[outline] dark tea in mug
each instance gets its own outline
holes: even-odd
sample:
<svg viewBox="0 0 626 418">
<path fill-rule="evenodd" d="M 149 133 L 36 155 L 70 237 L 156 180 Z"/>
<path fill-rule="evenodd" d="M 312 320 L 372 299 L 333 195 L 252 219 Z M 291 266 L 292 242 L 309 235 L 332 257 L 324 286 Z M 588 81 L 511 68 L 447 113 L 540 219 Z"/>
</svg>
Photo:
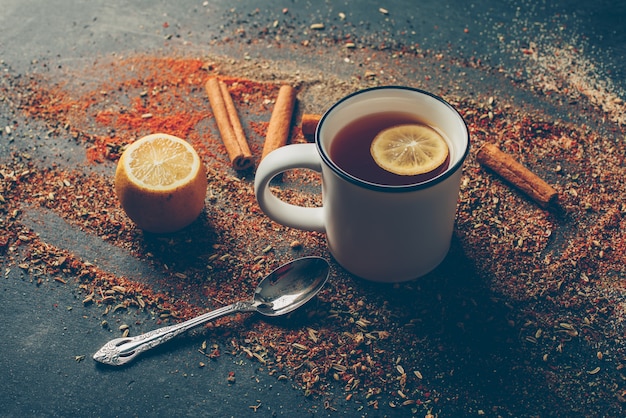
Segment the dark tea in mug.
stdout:
<svg viewBox="0 0 626 418">
<path fill-rule="evenodd" d="M 426 124 L 413 114 L 400 112 L 381 112 L 365 116 L 357 119 L 348 124 L 337 133 L 330 146 L 330 157 L 337 166 L 350 175 L 364 181 L 380 185 L 398 186 L 418 184 L 434 178 L 446 171 L 449 165 L 449 157 L 440 165 L 433 170 L 422 174 L 412 175 L 403 175 L 395 174 L 380 167 L 373 158 L 370 149 L 373 140 L 381 131 L 395 126 L 411 124 L 427 126 L 445 139 L 444 135 L 437 129 Z"/>
</svg>

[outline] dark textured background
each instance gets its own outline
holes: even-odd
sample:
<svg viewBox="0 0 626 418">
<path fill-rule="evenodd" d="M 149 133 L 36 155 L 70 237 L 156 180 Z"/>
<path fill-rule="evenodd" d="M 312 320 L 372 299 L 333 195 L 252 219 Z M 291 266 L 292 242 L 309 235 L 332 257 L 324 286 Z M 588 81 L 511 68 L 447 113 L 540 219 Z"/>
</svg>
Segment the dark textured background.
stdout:
<svg viewBox="0 0 626 418">
<path fill-rule="evenodd" d="M 493 68 L 502 68 L 510 73 L 527 71 L 519 52 L 533 43 L 565 42 L 577 45 L 614 92 L 624 99 L 626 50 L 625 3 L 604 1 L 491 1 L 487 0 L 423 1 L 398 0 L 376 1 L 270 1 L 266 0 L 196 1 L 64 1 L 0 0 L 0 70 L 21 75 L 42 67 L 35 64 L 43 60 L 59 67 L 97 60 L 98 56 L 160 50 L 218 54 L 300 62 L 308 67 L 344 76 L 363 72 L 340 59 L 316 61 L 310 50 L 305 54 L 295 49 L 266 49 L 259 28 L 270 27 L 275 19 L 288 20 L 282 41 L 295 43 L 311 37 L 309 24 L 323 21 L 328 29 L 320 37 L 332 37 L 340 31 L 338 12 L 346 13 L 350 33 L 361 42 L 389 46 L 380 53 L 390 56 L 407 45 L 418 45 L 425 50 L 442 51 L 457 60 L 479 59 Z M 353 404 L 341 402 L 340 390 L 334 405 L 339 411 L 326 411 L 319 400 L 306 398 L 288 383 L 254 372 L 254 365 L 226 356 L 210 364 L 211 372 L 197 371 L 197 349 L 203 337 L 186 336 L 164 348 L 155 350 L 133 365 L 111 373 L 89 359 L 103 337 L 92 333 L 98 332 L 99 314 L 83 308 L 80 293 L 65 286 L 35 287 L 20 269 L 14 268 L 0 276 L 0 416 L 376 416 L 380 413 L 371 409 L 357 410 Z M 71 227 L 48 213 L 32 213 L 23 220 L 43 238 L 88 260 L 97 260 L 100 267 L 117 274 L 156 274 L 126 253 Z M 565 118 L 571 117 L 559 104 L 538 102 L 531 91 L 514 90 L 504 81 L 477 73 L 470 76 L 458 95 L 474 96 L 495 89 L 553 113 Z M 441 71 L 424 85 L 433 89 L 455 84 L 454 73 Z M 249 373 L 240 373 L 236 385 L 231 385 L 223 378 L 235 363 Z M 600 116 L 591 111 L 574 116 L 592 124 Z M 0 137 L 0 159 L 5 159 L 10 146 Z M 12 122 L 6 113 L 0 113 L 0 127 Z M 410 68 L 400 69 L 405 80 L 414 76 Z M 263 404 L 255 414 L 249 407 L 259 400 Z M 81 162 L 83 156 L 66 155 L 67 160 Z M 239 27 L 245 29 L 246 37 L 237 36 Z M 83 354 L 87 357 L 82 363 L 73 359 Z M 56 152 L 39 149 L 38 156 Z M 321 41 L 310 48 L 326 48 Z M 379 12 L 381 6 L 389 11 L 388 15 Z M 290 9 L 287 18 L 281 10 Z M 229 37 L 231 42 L 217 42 Z"/>
</svg>

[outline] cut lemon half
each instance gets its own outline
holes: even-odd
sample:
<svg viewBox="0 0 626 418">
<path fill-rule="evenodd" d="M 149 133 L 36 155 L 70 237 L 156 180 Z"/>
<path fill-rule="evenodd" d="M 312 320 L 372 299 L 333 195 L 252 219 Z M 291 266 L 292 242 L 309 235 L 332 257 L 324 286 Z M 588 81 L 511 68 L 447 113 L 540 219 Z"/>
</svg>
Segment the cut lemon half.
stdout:
<svg viewBox="0 0 626 418">
<path fill-rule="evenodd" d="M 136 225 L 147 231 L 157 233 L 167 233 L 179 230 L 193 222 L 200 214 L 204 206 L 207 188 L 207 178 L 205 168 L 198 154 L 189 143 L 175 136 L 160 133 L 146 136 L 129 145 L 120 157 L 115 174 L 115 191 L 125 212 Z"/>
<path fill-rule="evenodd" d="M 407 124 L 390 127 L 380 132 L 374 139 L 369 150 L 376 164 L 385 170 L 398 175 L 416 175 L 428 173 L 436 169 L 446 161 L 449 152 L 447 144 L 441 135 L 433 129 L 424 125 L 414 124 Z"/>
</svg>

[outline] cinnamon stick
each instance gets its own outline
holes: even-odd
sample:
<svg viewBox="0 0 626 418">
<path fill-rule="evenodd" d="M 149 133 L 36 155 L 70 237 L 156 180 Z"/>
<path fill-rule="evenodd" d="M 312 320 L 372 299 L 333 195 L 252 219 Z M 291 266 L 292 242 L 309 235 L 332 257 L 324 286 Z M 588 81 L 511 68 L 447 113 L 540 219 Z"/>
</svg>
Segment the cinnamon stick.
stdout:
<svg viewBox="0 0 626 418">
<path fill-rule="evenodd" d="M 292 117 L 294 109 L 296 97 L 296 91 L 292 86 L 284 85 L 280 88 L 270 120 L 267 131 L 264 145 L 262 153 L 262 159 L 272 151 L 285 145 L 288 140 Z"/>
<path fill-rule="evenodd" d="M 252 154 L 248 144 L 232 98 L 229 93 L 226 84 L 214 77 L 206 81 L 205 87 L 222 140 L 225 146 L 231 162 L 232 166 L 235 170 L 244 170 L 250 167 L 253 163 Z"/>
<path fill-rule="evenodd" d="M 556 190 L 535 174 L 518 162 L 511 156 L 503 152 L 495 144 L 485 144 L 478 150 L 477 157 L 478 161 L 498 174 L 511 184 L 523 192 L 544 208 L 555 205 L 558 199 L 558 194 Z"/>
<path fill-rule="evenodd" d="M 313 136 L 315 133 L 318 125 L 322 115 L 312 114 L 303 114 L 301 121 L 301 129 L 304 136 Z"/>
</svg>

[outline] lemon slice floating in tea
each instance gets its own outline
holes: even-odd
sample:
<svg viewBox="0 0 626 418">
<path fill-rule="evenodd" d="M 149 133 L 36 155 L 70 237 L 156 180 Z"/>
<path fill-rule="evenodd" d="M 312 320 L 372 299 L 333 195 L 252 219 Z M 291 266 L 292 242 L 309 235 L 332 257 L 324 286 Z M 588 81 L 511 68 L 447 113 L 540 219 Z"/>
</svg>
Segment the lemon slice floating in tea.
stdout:
<svg viewBox="0 0 626 418">
<path fill-rule="evenodd" d="M 203 209 L 207 190 L 207 178 L 205 168 L 198 154 L 189 143 L 175 136 L 160 133 L 146 136 L 129 145 L 120 158 L 117 166 L 115 178 L 115 190 L 124 211 L 139 227 L 149 232 L 166 233 L 177 231 L 192 223 L 199 215 Z"/>
<path fill-rule="evenodd" d="M 369 150 L 376 164 L 385 170 L 395 174 L 408 176 L 428 173 L 436 169 L 446 161 L 449 152 L 447 144 L 440 134 L 428 126 L 416 124 L 407 124 L 390 127 L 380 132 L 374 139 Z"/>
</svg>

